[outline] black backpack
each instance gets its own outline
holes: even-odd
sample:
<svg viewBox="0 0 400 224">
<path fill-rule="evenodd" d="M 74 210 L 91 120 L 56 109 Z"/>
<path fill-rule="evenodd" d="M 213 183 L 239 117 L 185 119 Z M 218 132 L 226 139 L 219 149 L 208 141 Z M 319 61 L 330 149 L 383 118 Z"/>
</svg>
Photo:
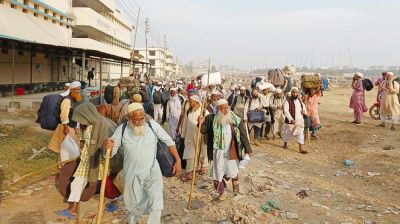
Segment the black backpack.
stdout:
<svg viewBox="0 0 400 224">
<path fill-rule="evenodd" d="M 46 95 L 43 99 L 39 109 L 37 113 L 38 117 L 36 122 L 39 123 L 42 129 L 51 130 L 55 130 L 58 124 L 60 123 L 61 103 L 65 97 L 62 96 L 58 94 L 53 94 L 51 95 Z"/>
<path fill-rule="evenodd" d="M 155 90 L 153 94 L 153 100 L 154 104 L 162 104 L 162 91 L 161 89 L 157 91 Z"/>
<path fill-rule="evenodd" d="M 363 79 L 362 81 L 364 89 L 367 91 L 371 91 L 373 89 L 374 85 L 370 79 Z"/>
<path fill-rule="evenodd" d="M 107 85 L 104 92 L 104 97 L 105 101 L 109 104 L 111 104 L 113 100 L 113 93 L 114 87 L 110 85 Z"/>
</svg>

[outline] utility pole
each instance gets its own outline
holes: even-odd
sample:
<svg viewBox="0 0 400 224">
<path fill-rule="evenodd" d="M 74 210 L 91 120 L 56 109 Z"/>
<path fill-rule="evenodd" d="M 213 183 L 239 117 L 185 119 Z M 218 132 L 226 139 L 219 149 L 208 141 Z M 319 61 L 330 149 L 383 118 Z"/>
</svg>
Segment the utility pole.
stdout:
<svg viewBox="0 0 400 224">
<path fill-rule="evenodd" d="M 133 42 L 131 57 L 130 66 L 129 75 L 133 73 L 134 73 L 134 68 L 133 63 L 135 47 L 136 39 L 138 28 L 140 12 L 140 8 L 139 6 L 137 18 L 136 25 L 134 28 L 135 30 Z"/>
<path fill-rule="evenodd" d="M 146 26 L 145 33 L 145 41 L 146 55 L 145 55 L 146 57 L 145 62 L 147 63 L 146 66 L 146 72 L 149 78 L 149 75 L 150 77 L 148 66 L 148 41 L 147 37 L 149 32 L 149 20 L 150 19 L 146 18 L 145 23 L 145 28 Z"/>
<path fill-rule="evenodd" d="M 164 79 L 166 79 L 166 73 L 167 75 L 166 70 L 166 52 L 167 54 L 166 49 L 166 34 L 164 34 Z"/>
</svg>

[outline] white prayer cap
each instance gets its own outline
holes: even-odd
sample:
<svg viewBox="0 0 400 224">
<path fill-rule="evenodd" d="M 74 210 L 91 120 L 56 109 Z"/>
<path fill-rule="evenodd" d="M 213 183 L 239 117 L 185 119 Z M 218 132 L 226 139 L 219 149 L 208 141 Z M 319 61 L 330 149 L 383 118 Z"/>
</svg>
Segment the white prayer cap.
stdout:
<svg viewBox="0 0 400 224">
<path fill-rule="evenodd" d="M 393 72 L 387 72 L 387 76 L 394 76 Z"/>
<path fill-rule="evenodd" d="M 291 92 L 295 91 L 299 91 L 299 88 L 297 87 L 292 87 Z"/>
<path fill-rule="evenodd" d="M 175 88 L 170 88 L 169 90 L 170 92 L 174 91 L 177 92 L 177 89 Z"/>
<path fill-rule="evenodd" d="M 141 84 L 140 82 L 140 86 L 146 86 L 146 84 L 142 82 Z"/>
<path fill-rule="evenodd" d="M 80 88 L 81 87 L 81 83 L 78 81 L 73 81 L 75 82 L 71 82 L 69 87 L 70 89 L 74 89 L 79 87 Z"/>
<path fill-rule="evenodd" d="M 282 89 L 279 89 L 279 88 L 275 90 L 275 93 L 282 93 Z"/>
<path fill-rule="evenodd" d="M 157 85 L 162 85 L 162 83 L 163 82 L 159 81 L 158 80 Z"/>
<path fill-rule="evenodd" d="M 65 86 L 69 87 L 71 83 L 65 83 Z"/>
<path fill-rule="evenodd" d="M 242 86 L 241 85 L 240 90 L 246 90 L 246 87 Z"/>
<path fill-rule="evenodd" d="M 239 84 L 238 83 L 238 87 L 241 87 L 243 85 Z"/>
<path fill-rule="evenodd" d="M 231 90 L 235 90 L 238 86 L 235 84 L 231 86 Z"/>
<path fill-rule="evenodd" d="M 217 90 L 213 89 L 215 90 L 212 90 L 211 95 L 221 95 L 221 93 Z"/>
<path fill-rule="evenodd" d="M 197 102 L 201 103 L 201 100 L 199 96 L 194 94 L 195 95 L 193 95 L 189 98 Z"/>
<path fill-rule="evenodd" d="M 361 78 L 365 77 L 364 76 L 362 73 L 358 72 L 356 72 L 355 75 L 360 77 Z"/>
<path fill-rule="evenodd" d="M 217 101 L 216 104 L 217 107 L 227 104 L 228 104 L 228 101 L 224 99 L 221 99 Z"/>
<path fill-rule="evenodd" d="M 130 113 L 137 110 L 144 110 L 144 108 L 142 104 L 140 103 L 132 103 L 128 105 L 128 113 Z"/>
</svg>

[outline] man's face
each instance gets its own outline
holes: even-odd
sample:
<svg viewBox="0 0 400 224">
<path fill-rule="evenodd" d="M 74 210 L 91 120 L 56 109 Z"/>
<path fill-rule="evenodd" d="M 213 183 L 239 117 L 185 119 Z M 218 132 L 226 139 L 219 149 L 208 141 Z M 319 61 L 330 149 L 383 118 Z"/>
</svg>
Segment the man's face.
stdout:
<svg viewBox="0 0 400 224">
<path fill-rule="evenodd" d="M 229 107 L 228 104 L 225 104 L 218 107 L 219 112 L 221 112 L 226 115 L 228 115 L 229 111 Z"/>
<path fill-rule="evenodd" d="M 292 90 L 291 92 L 291 96 L 295 98 L 297 98 L 299 93 L 298 90 Z"/>
<path fill-rule="evenodd" d="M 243 96 L 247 93 L 246 92 L 245 90 L 240 90 L 240 95 Z"/>
<path fill-rule="evenodd" d="M 198 103 L 198 102 L 190 98 L 189 99 L 189 104 L 191 108 L 194 108 Z"/>
<path fill-rule="evenodd" d="M 253 98 L 254 97 L 258 97 L 258 91 L 257 90 L 253 90 L 252 93 Z"/>
<path fill-rule="evenodd" d="M 283 97 L 283 93 L 277 93 L 274 95 L 278 98 L 282 98 Z"/>
<path fill-rule="evenodd" d="M 212 94 L 211 97 L 211 101 L 213 102 L 217 102 L 215 101 L 219 100 L 219 95 L 215 94 Z"/>
<path fill-rule="evenodd" d="M 136 110 L 132 112 L 131 112 L 129 116 L 131 121 L 134 126 L 143 126 L 145 121 L 145 114 L 144 110 Z"/>
<path fill-rule="evenodd" d="M 172 97 L 174 97 L 175 96 L 177 92 L 175 91 L 170 91 L 171 98 Z"/>
<path fill-rule="evenodd" d="M 80 93 L 81 90 L 80 87 L 77 87 L 70 90 L 70 96 L 75 100 L 79 102 L 82 100 L 82 97 Z"/>
<path fill-rule="evenodd" d="M 264 89 L 263 92 L 264 95 L 266 95 L 270 92 L 269 89 Z"/>
</svg>

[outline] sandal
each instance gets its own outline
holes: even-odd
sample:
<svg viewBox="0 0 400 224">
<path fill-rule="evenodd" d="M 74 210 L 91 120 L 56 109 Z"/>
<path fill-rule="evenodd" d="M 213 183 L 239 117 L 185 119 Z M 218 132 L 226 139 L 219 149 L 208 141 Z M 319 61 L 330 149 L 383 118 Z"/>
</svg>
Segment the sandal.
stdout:
<svg viewBox="0 0 400 224">
<path fill-rule="evenodd" d="M 232 186 L 234 195 L 236 196 L 237 195 L 240 193 L 239 188 L 239 183 L 234 184 Z"/>
<path fill-rule="evenodd" d="M 182 180 L 185 182 L 191 181 L 192 179 L 192 175 L 187 175 L 183 177 L 182 176 Z"/>
<path fill-rule="evenodd" d="M 73 215 L 68 209 L 64 209 L 66 210 L 63 210 L 55 212 L 56 214 L 62 216 L 66 217 L 70 219 L 77 219 L 77 215 Z"/>
</svg>

